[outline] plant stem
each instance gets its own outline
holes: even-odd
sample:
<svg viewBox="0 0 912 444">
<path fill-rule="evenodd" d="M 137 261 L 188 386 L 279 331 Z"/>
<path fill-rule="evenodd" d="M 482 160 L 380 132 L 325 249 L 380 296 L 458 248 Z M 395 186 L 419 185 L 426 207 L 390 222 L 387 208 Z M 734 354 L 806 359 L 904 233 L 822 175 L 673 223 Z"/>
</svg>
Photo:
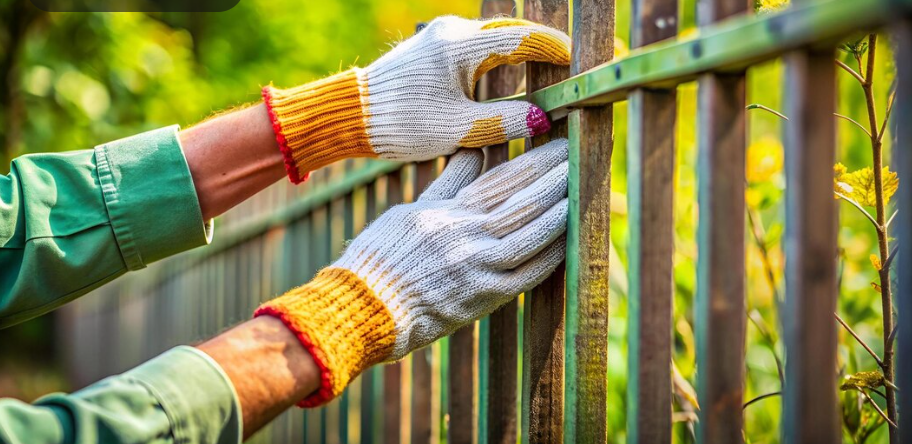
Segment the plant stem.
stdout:
<svg viewBox="0 0 912 444">
<path fill-rule="evenodd" d="M 838 113 L 834 113 L 834 116 L 845 120 L 853 124 L 863 131 L 869 138 L 873 136 L 872 135 L 870 131 L 858 122 L 851 118 L 847 116 Z"/>
<path fill-rule="evenodd" d="M 833 193 L 839 198 L 840 198 L 856 207 L 860 211 L 861 211 L 874 226 L 879 233 L 885 230 L 882 227 L 872 215 L 866 210 L 855 200 L 839 192 Z"/>
<path fill-rule="evenodd" d="M 837 59 L 835 61 L 838 66 L 849 73 L 851 75 L 863 85 L 865 82 L 865 80 L 860 74 L 843 62 Z"/>
<path fill-rule="evenodd" d="M 882 369 L 884 365 L 882 359 L 864 342 L 844 320 L 836 313 L 833 313 L 836 319 L 856 340 L 875 360 Z"/>
<path fill-rule="evenodd" d="M 874 408 L 887 423 L 891 426 L 891 430 L 896 430 L 897 426 L 894 421 L 890 419 L 870 396 L 863 390 L 859 390 Z"/>
<path fill-rule="evenodd" d="M 775 396 L 779 396 L 781 395 L 781 391 L 776 391 L 778 392 L 773 392 L 762 395 L 759 396 L 748 401 L 743 405 L 743 409 L 745 409 L 752 404 L 761 400 L 771 397 Z"/>
<path fill-rule="evenodd" d="M 760 216 L 756 214 L 754 209 L 749 207 L 747 213 L 752 238 L 760 253 L 765 275 L 775 300 L 778 304 L 781 300 L 774 270 L 771 261 L 765 238 L 765 231 Z M 748 318 L 756 327 L 766 342 L 775 361 L 780 382 L 780 387 L 784 387 L 784 375 L 783 366 L 776 350 L 776 342 L 769 330 L 765 325 L 762 317 L 756 309 L 749 310 Z"/>
<path fill-rule="evenodd" d="M 876 203 L 876 220 L 878 227 L 886 227 L 886 213 L 882 174 L 883 164 L 882 141 L 878 126 L 873 88 L 876 53 L 877 35 L 873 33 L 868 36 L 868 53 L 865 80 L 862 86 L 865 96 L 870 124 Z M 894 351 L 889 336 L 893 329 L 892 294 L 888 267 L 882 267 L 879 271 L 883 317 L 884 345 L 883 369 L 885 379 L 891 383 L 894 379 Z M 897 415 L 896 411 L 895 390 L 887 385 L 885 389 L 888 421 L 895 426 L 890 428 L 890 444 L 898 444 L 899 440 L 895 424 Z M 889 256 L 889 248 L 887 232 L 880 228 L 877 232 L 881 263 L 886 262 Z"/>
</svg>

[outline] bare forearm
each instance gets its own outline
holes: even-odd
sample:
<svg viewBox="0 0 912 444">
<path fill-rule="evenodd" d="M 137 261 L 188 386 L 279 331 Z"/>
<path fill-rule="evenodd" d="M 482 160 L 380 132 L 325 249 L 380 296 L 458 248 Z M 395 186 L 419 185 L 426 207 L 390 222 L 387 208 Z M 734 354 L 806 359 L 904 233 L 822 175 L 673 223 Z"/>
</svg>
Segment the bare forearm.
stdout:
<svg viewBox="0 0 912 444">
<path fill-rule="evenodd" d="M 294 334 L 278 319 L 268 316 L 262 316 L 246 322 L 202 344 L 198 348 L 213 358 L 224 370 L 235 387 L 241 405 L 245 440 L 285 410 L 317 389 L 320 382 L 319 369 Z"/>
<path fill-rule="evenodd" d="M 225 212 L 285 176 L 284 162 L 263 103 L 219 116 L 180 132 L 180 138 L 194 182 L 204 219 L 208 220 Z"/>
</svg>

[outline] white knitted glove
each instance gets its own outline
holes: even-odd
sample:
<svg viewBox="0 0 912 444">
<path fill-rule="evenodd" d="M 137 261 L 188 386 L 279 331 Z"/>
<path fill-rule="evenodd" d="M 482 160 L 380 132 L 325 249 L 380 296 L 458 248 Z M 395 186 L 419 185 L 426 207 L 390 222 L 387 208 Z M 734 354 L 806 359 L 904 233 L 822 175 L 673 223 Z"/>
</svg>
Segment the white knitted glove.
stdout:
<svg viewBox="0 0 912 444">
<path fill-rule="evenodd" d="M 318 273 L 310 282 L 260 306 L 255 315 L 277 316 L 293 331 L 313 358 L 321 373 L 321 387 L 298 405 L 318 406 L 337 396 L 364 369 L 379 362 L 400 359 L 414 349 L 420 348 L 491 312 L 520 293 L 544 280 L 564 258 L 567 206 L 568 142 L 561 138 L 499 166 L 477 179 L 484 159 L 480 150 L 458 150 L 445 170 L 414 203 L 392 207 L 371 224 L 349 245 L 339 260 Z"/>
<path fill-rule="evenodd" d="M 332 266 L 351 270 L 368 285 L 391 312 L 395 325 L 396 343 L 388 359 L 395 360 L 452 332 L 469 322 L 488 314 L 520 293 L 531 288 L 549 275 L 564 258 L 567 205 L 567 142 L 562 138 L 499 166 L 474 181 L 482 167 L 483 156 L 480 152 L 463 150 L 454 155 L 445 171 L 415 202 L 391 208 L 367 228 Z"/>
<path fill-rule="evenodd" d="M 422 31 L 400 44 L 363 70 L 370 96 L 368 133 L 375 152 L 382 158 L 400 160 L 423 160 L 455 152 L 458 147 L 480 147 L 546 132 L 551 127 L 543 111 L 531 104 L 523 101 L 480 103 L 473 101 L 475 84 L 482 75 L 496 66 L 508 63 L 515 64 L 530 60 L 569 64 L 570 39 L 565 33 L 552 28 L 519 19 L 469 20 L 452 16 L 436 18 Z"/>
<path fill-rule="evenodd" d="M 484 21 L 450 17 L 436 18 L 422 31 L 401 43 L 366 68 L 354 68 L 321 80 L 289 89 L 264 88 L 263 95 L 291 180 L 296 183 L 305 179 L 308 172 L 343 158 L 360 156 L 409 161 L 424 160 L 454 153 L 458 147 L 480 147 L 543 133 L 550 129 L 550 123 L 542 110 L 524 101 L 478 103 L 473 100 L 476 81 L 486 72 L 500 65 L 536 61 L 567 65 L 570 60 L 570 38 L 561 31 L 519 19 L 503 18 Z"/>
</svg>

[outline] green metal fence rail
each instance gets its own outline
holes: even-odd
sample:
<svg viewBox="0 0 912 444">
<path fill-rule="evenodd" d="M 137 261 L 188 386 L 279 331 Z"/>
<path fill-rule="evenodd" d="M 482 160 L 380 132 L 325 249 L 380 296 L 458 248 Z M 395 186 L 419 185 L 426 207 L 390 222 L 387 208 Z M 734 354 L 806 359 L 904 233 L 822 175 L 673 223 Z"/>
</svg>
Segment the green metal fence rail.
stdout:
<svg viewBox="0 0 912 444">
<path fill-rule="evenodd" d="M 745 285 L 744 193 L 746 128 L 745 107 L 747 67 L 779 57 L 786 63 L 786 109 L 792 119 L 785 123 L 786 177 L 786 309 L 783 313 L 787 362 L 782 431 L 787 443 L 832 443 L 841 441 L 835 377 L 836 332 L 830 313 L 835 306 L 836 268 L 836 208 L 831 195 L 836 141 L 833 114 L 835 103 L 834 48 L 842 38 L 860 30 L 883 29 L 893 32 L 897 46 L 898 90 L 903 94 L 912 89 L 912 0 L 797 0 L 783 12 L 755 17 L 752 0 L 701 0 L 698 34 L 677 39 L 678 0 L 632 0 L 631 55 L 614 61 L 615 0 L 573 0 L 572 15 L 567 0 L 525 0 L 524 17 L 567 30 L 572 16 L 573 53 L 570 69 L 530 63 L 525 69 L 528 100 L 561 117 L 550 134 L 526 141 L 529 150 L 553 137 L 569 136 L 571 148 L 567 263 L 542 285 L 477 323 L 395 364 L 370 369 L 337 400 L 319 410 L 289 410 L 255 438 L 254 442 L 391 443 L 598 443 L 608 441 L 606 418 L 613 413 L 607 404 L 610 187 L 613 128 L 612 104 L 626 99 L 629 112 L 628 135 L 629 279 L 627 440 L 631 443 L 671 443 L 671 375 L 673 226 L 676 87 L 683 82 L 698 81 L 698 289 L 696 298 L 699 419 L 699 443 L 741 443 L 744 381 Z M 345 243 L 387 207 L 414 199 L 442 168 L 444 159 L 412 165 L 361 159 L 319 170 L 302 187 L 279 183 L 217 220 L 214 244 L 155 264 L 146 270 L 123 277 L 60 311 L 61 339 L 73 380 L 80 385 L 126 369 L 177 344 L 197 342 L 249 317 L 257 304 L 305 281 L 339 254 Z M 901 178 L 897 206 L 912 209 L 912 101 L 900 100 L 894 115 L 895 164 Z M 912 277 L 906 258 L 912 257 L 912 211 L 901 211 L 893 235 L 899 241 L 897 302 L 899 325 L 912 318 Z M 478 97 L 496 99 L 514 95 L 523 75 L 518 67 L 501 67 L 484 76 Z M 912 387 L 912 327 L 898 332 L 898 387 Z M 516 13 L 513 0 L 483 0 L 483 17 Z M 487 169 L 508 159 L 507 144 L 487 148 Z M 900 415 L 900 432 L 912 441 L 912 414 Z M 900 411 L 912 412 L 912 396 L 899 396 Z"/>
</svg>

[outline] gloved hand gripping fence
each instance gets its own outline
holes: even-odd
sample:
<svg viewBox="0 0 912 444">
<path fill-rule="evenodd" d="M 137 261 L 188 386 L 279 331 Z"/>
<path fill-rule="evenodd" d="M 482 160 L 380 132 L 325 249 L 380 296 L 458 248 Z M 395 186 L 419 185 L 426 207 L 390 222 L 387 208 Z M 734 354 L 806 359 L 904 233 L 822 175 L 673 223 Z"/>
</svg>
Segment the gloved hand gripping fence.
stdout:
<svg viewBox="0 0 912 444">
<path fill-rule="evenodd" d="M 305 406 L 321 405 L 341 393 L 347 384 L 366 368 L 379 362 L 396 360 L 486 314 L 542 281 L 564 259 L 567 206 L 567 140 L 559 139 L 497 167 L 476 180 L 484 159 L 479 150 L 459 150 L 441 175 L 414 203 L 393 207 L 366 228 L 335 263 L 319 272 L 312 281 L 262 305 L 254 315 L 271 315 L 280 319 L 295 333 L 321 369 L 321 388 L 298 405 Z"/>
<path fill-rule="evenodd" d="M 315 82 L 289 89 L 263 88 L 263 95 L 285 162 L 289 177 L 295 184 L 307 179 L 309 172 L 344 158 L 355 157 L 378 157 L 386 159 L 416 161 L 454 153 L 458 147 L 481 147 L 545 132 L 551 127 L 543 111 L 525 101 L 478 103 L 473 100 L 475 83 L 486 72 L 499 65 L 536 61 L 569 65 L 569 37 L 560 31 L 523 20 L 508 18 L 480 21 L 451 17 L 434 19 L 425 29 L 399 45 L 366 68 L 354 68 Z"/>
</svg>

